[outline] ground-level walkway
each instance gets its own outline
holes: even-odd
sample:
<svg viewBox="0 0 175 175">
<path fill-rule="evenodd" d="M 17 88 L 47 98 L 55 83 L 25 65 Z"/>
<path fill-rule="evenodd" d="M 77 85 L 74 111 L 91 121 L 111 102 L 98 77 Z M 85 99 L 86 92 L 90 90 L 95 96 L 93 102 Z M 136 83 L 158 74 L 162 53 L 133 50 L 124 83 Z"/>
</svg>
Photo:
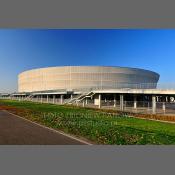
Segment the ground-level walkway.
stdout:
<svg viewBox="0 0 175 175">
<path fill-rule="evenodd" d="M 14 115 L 9 113 L 5 111 L 0 111 L 0 145 L 78 145 L 87 144 L 86 142 L 79 139 L 77 139 L 68 135 L 41 126 Z"/>
</svg>

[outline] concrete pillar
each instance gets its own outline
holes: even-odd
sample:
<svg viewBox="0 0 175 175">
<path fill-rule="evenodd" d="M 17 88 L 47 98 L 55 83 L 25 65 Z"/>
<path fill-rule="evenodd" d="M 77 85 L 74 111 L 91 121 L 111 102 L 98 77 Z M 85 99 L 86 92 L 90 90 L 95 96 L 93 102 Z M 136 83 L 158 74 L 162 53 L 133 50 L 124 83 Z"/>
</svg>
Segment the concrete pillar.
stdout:
<svg viewBox="0 0 175 175">
<path fill-rule="evenodd" d="M 76 101 L 76 106 L 80 105 L 79 104 L 77 100 Z"/>
<path fill-rule="evenodd" d="M 61 104 L 63 104 L 64 96 L 62 95 L 61 94 L 60 99 Z"/>
<path fill-rule="evenodd" d="M 164 101 L 162 104 L 162 108 L 165 114 L 166 106 Z"/>
<path fill-rule="evenodd" d="M 40 102 L 42 103 L 43 102 L 43 98 L 41 94 Z"/>
<path fill-rule="evenodd" d="M 85 100 L 83 100 L 83 107 L 85 107 Z"/>
<path fill-rule="evenodd" d="M 166 108 L 166 104 L 165 106 L 166 102 L 166 96 L 162 96 L 162 109 L 165 114 Z"/>
<path fill-rule="evenodd" d="M 137 107 L 137 97 L 138 96 L 134 95 L 134 109 L 138 108 Z"/>
<path fill-rule="evenodd" d="M 72 93 L 70 98 L 73 99 L 73 95 Z"/>
<path fill-rule="evenodd" d="M 154 94 L 152 97 L 152 113 L 155 114 L 156 114 L 156 96 Z"/>
<path fill-rule="evenodd" d="M 53 105 L 55 102 L 55 95 L 53 95 Z"/>
<path fill-rule="evenodd" d="M 114 94 L 114 107 L 116 107 L 116 94 Z"/>
<path fill-rule="evenodd" d="M 123 111 L 124 109 L 124 98 L 123 94 L 120 94 L 120 110 Z"/>
<path fill-rule="evenodd" d="M 101 108 L 101 94 L 99 94 L 98 99 L 98 108 Z"/>
<path fill-rule="evenodd" d="M 85 98 L 85 103 L 87 106 L 88 102 L 88 98 Z"/>
<path fill-rule="evenodd" d="M 166 102 L 168 102 L 168 96 L 166 96 Z"/>
<path fill-rule="evenodd" d="M 49 95 L 47 95 L 47 104 L 49 101 Z"/>
</svg>

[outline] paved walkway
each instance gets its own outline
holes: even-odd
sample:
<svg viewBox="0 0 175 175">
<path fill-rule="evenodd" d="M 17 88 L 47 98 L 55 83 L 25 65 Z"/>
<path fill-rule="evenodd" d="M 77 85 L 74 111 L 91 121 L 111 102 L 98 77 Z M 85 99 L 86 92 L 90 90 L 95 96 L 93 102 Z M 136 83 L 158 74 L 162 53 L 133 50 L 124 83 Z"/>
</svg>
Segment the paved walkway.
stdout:
<svg viewBox="0 0 175 175">
<path fill-rule="evenodd" d="M 0 111 L 0 145 L 77 145 L 86 144 L 86 142 L 81 141 L 65 135 L 35 124 L 31 122 L 18 117 L 9 113 L 5 111 Z"/>
</svg>

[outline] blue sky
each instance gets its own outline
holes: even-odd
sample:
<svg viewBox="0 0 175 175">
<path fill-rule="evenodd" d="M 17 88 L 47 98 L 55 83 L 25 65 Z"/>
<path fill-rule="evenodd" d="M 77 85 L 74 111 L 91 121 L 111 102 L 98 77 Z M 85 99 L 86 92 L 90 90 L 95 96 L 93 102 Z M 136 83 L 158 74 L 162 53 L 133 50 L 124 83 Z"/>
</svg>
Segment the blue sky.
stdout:
<svg viewBox="0 0 175 175">
<path fill-rule="evenodd" d="M 122 29 L 116 30 L 84 30 L 50 30 L 42 29 L 44 30 L 32 29 L 1 29 L 0 34 L 0 92 L 10 92 L 17 91 L 17 75 L 21 72 L 25 70 L 36 68 L 52 66 L 75 65 L 103 65 L 116 66 L 133 67 L 147 69 L 158 72 L 160 75 L 160 82 L 164 82 L 171 83 L 175 82 L 175 30 L 132 30 Z"/>
</svg>

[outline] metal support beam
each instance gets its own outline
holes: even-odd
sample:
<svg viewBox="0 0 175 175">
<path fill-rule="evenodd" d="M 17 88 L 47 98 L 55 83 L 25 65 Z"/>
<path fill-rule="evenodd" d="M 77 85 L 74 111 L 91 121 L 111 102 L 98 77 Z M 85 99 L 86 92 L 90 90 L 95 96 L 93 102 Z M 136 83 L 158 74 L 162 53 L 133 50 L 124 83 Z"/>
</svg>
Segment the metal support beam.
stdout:
<svg viewBox="0 0 175 175">
<path fill-rule="evenodd" d="M 124 109 L 124 98 L 123 94 L 120 94 L 120 110 L 123 111 Z"/>
</svg>

